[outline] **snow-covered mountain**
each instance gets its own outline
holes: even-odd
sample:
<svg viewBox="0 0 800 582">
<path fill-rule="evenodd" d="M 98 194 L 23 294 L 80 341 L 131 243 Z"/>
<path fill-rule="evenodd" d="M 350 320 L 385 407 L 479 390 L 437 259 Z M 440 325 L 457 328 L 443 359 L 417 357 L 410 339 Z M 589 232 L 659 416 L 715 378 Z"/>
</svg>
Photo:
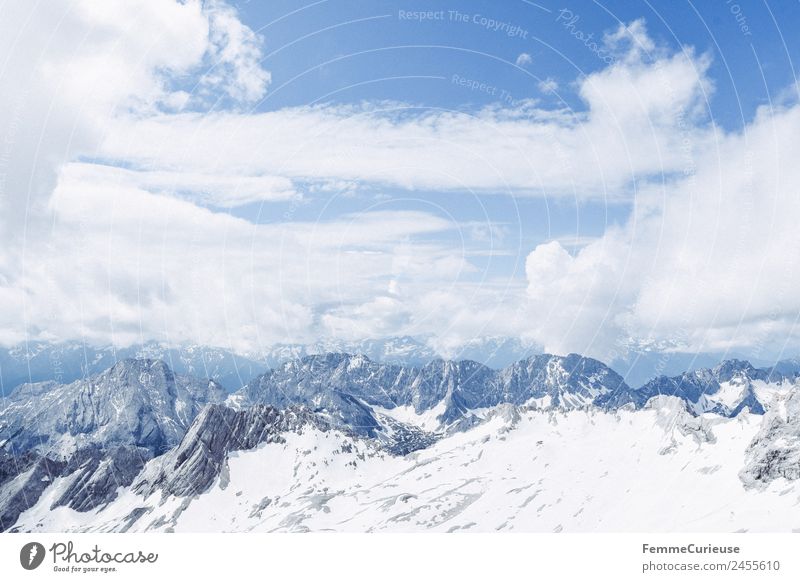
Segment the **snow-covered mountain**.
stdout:
<svg viewBox="0 0 800 582">
<path fill-rule="evenodd" d="M 783 396 L 777 396 L 761 424 L 759 431 L 747 448 L 747 463 L 740 475 L 743 481 L 750 486 L 763 487 L 770 482 L 781 479 L 791 481 L 800 480 L 800 390 L 794 390 Z"/>
<path fill-rule="evenodd" d="M 305 405 L 326 415 L 334 425 L 347 427 L 359 433 L 373 438 L 382 427 L 376 412 L 398 419 L 420 417 L 433 412 L 433 430 L 442 430 L 456 424 L 463 427 L 476 421 L 479 411 L 503 403 L 522 404 L 534 400 L 544 407 L 575 408 L 606 402 L 631 391 L 619 375 L 599 361 L 573 354 L 564 357 L 545 354 L 531 357 L 498 371 L 473 361 L 433 360 L 420 368 L 375 362 L 363 355 L 325 354 L 291 361 L 254 379 L 229 400 L 232 405 L 266 404 L 274 406 Z"/>
<path fill-rule="evenodd" d="M 374 362 L 420 367 L 433 360 L 442 358 L 455 361 L 470 360 L 498 370 L 539 353 L 539 348 L 518 338 L 502 337 L 477 337 L 455 346 L 432 347 L 435 343 L 434 339 L 400 336 L 356 341 L 325 339 L 306 344 L 276 344 L 261 350 L 240 353 L 217 347 L 192 344 L 172 346 L 157 342 L 149 342 L 128 347 L 96 346 L 81 342 L 48 343 L 44 342 L 31 342 L 0 350 L 0 396 L 10 394 L 20 384 L 54 380 L 60 383 L 67 383 L 104 371 L 118 361 L 133 358 L 163 359 L 175 373 L 214 379 L 231 392 L 238 390 L 254 377 L 286 363 L 306 356 L 330 353 L 344 353 L 364 355 Z M 642 354 L 630 353 L 629 357 L 617 359 L 611 367 L 622 374 L 629 386 L 639 386 L 649 381 L 656 375 L 654 370 L 666 370 L 673 376 L 705 366 L 711 369 L 722 361 L 719 354 Z M 787 359 L 775 363 L 770 369 L 790 378 L 800 374 L 800 359 Z"/>
<path fill-rule="evenodd" d="M 373 361 L 409 365 L 421 365 L 438 357 L 437 353 L 422 341 L 409 336 L 400 336 L 381 339 L 370 339 L 358 341 L 349 341 L 331 338 L 319 340 L 308 344 L 277 344 L 266 349 L 260 354 L 260 358 L 271 368 L 278 367 L 287 362 L 312 355 L 322 355 L 328 353 L 348 353 L 365 355 Z"/>
<path fill-rule="evenodd" d="M 165 531 L 458 530 L 770 530 L 800 528 L 793 520 L 800 470 L 800 392 L 793 372 L 758 369 L 741 360 L 654 381 L 635 391 L 602 362 L 577 355 L 527 357 L 498 371 L 473 361 L 434 360 L 418 367 L 375 361 L 363 355 L 333 353 L 301 357 L 261 374 L 229 397 L 216 382 L 175 375 L 165 363 L 153 360 L 127 360 L 84 382 L 25 385 L 0 403 L 0 528 L 18 531 Z"/>
<path fill-rule="evenodd" d="M 140 476 L 110 504 L 85 512 L 51 504 L 71 482 L 60 478 L 18 521 L 14 528 L 23 531 L 445 531 L 792 531 L 800 527 L 796 506 L 800 484 L 780 475 L 753 474 L 758 486 L 743 482 L 737 473 L 751 469 L 749 445 L 759 433 L 763 416 L 744 413 L 735 418 L 692 415 L 678 397 L 657 397 L 641 410 L 546 410 L 502 404 L 471 429 L 455 433 L 409 455 L 391 455 L 371 441 L 328 426 L 312 415 L 263 407 L 237 412 L 216 405 L 198 419 L 177 450 L 150 462 Z M 795 414 L 791 419 L 796 434 L 800 420 Z M 252 433 L 242 427 L 256 425 Z"/>
<path fill-rule="evenodd" d="M 654 396 L 661 395 L 674 395 L 686 401 L 694 413 L 712 412 L 727 416 L 735 416 L 745 408 L 762 415 L 777 395 L 785 394 L 794 388 L 797 372 L 787 364 L 779 366 L 757 369 L 748 362 L 740 360 L 727 360 L 714 367 L 687 372 L 675 377 L 662 376 L 652 380 L 631 394 L 631 400 L 640 406 Z"/>
<path fill-rule="evenodd" d="M 0 399 L 0 529 L 4 529 L 58 477 L 69 476 L 71 480 L 55 503 L 79 509 L 89 509 L 114 497 L 118 487 L 129 484 L 149 460 L 175 447 L 204 406 L 224 399 L 227 394 L 216 381 L 174 374 L 163 361 L 140 359 L 120 361 L 104 372 L 67 384 L 48 382 L 21 385 L 9 398 Z"/>
<path fill-rule="evenodd" d="M 227 394 L 214 380 L 200 380 L 191 376 L 177 375 L 161 360 L 133 359 L 120 361 L 104 372 L 67 384 L 48 382 L 21 385 L 10 397 L 0 400 L 0 434 L 10 435 L 5 449 L 15 453 L 33 449 L 44 454 L 66 456 L 89 445 L 102 446 L 126 444 L 149 449 L 154 453 L 159 453 L 177 444 L 204 404 L 222 401 Z"/>
<path fill-rule="evenodd" d="M 81 342 L 67 342 L 59 343 L 31 342 L 6 349 L 0 349 L 0 395 L 12 393 L 19 384 L 52 381 L 68 383 L 102 372 L 121 360 L 137 358 L 157 359 L 166 362 L 175 373 L 213 379 L 230 391 L 237 390 L 250 379 L 268 369 L 268 364 L 221 348 L 198 345 L 186 345 L 174 348 L 154 341 L 123 348 L 116 348 L 112 346 L 95 347 Z"/>
<path fill-rule="evenodd" d="M 402 364 L 408 366 L 421 366 L 443 355 L 422 340 L 407 336 L 357 341 L 326 339 L 307 344 L 276 344 L 258 352 L 239 353 L 219 347 L 192 344 L 172 346 L 157 342 L 149 342 L 122 348 L 111 346 L 95 346 L 82 342 L 63 342 L 59 343 L 31 342 L 0 350 L 0 394 L 10 394 L 20 384 L 52 380 L 62 383 L 68 383 L 104 371 L 118 361 L 133 358 L 146 358 L 164 360 L 175 373 L 214 379 L 230 391 L 236 391 L 255 376 L 285 363 L 305 356 L 332 353 L 363 354 L 375 362 Z M 534 353 L 533 347 L 516 338 L 475 338 L 456 348 L 449 349 L 447 354 L 450 359 L 469 359 L 494 368 L 501 368 Z"/>
<path fill-rule="evenodd" d="M 400 364 L 408 366 L 421 366 L 435 359 L 445 357 L 451 360 L 469 360 L 481 363 L 489 367 L 499 369 L 538 352 L 534 346 L 517 338 L 501 337 L 483 337 L 473 338 L 459 345 L 438 349 L 431 347 L 431 341 L 407 336 L 349 341 L 338 339 L 324 339 L 308 344 L 278 344 L 260 353 L 259 359 L 266 362 L 272 369 L 289 361 L 312 355 L 323 355 L 327 353 L 345 353 L 365 355 L 371 360 L 378 362 Z"/>
</svg>

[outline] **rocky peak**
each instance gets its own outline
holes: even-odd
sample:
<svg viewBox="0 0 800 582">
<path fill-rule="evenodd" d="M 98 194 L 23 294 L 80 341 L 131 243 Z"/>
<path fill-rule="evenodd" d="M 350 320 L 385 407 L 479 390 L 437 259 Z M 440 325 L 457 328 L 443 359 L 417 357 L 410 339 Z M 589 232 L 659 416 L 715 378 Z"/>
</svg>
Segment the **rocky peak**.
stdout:
<svg viewBox="0 0 800 582">
<path fill-rule="evenodd" d="M 742 377 L 755 378 L 757 374 L 756 369 L 747 361 L 736 359 L 730 359 L 722 362 L 712 369 L 712 373 L 715 379 L 719 382 L 725 382 L 729 381 L 735 377 Z"/>
<path fill-rule="evenodd" d="M 33 448 L 51 455 L 66 456 L 85 446 L 96 445 L 128 445 L 144 447 L 156 454 L 176 444 L 196 415 L 206 403 L 223 401 L 225 391 L 216 382 L 175 375 L 163 361 L 148 359 L 128 359 L 118 362 L 104 372 L 67 384 L 50 383 L 24 386 L 5 401 L 5 405 L 0 411 L 0 440 L 14 434 L 7 446 L 17 452 Z"/>
<path fill-rule="evenodd" d="M 227 461 L 227 455 L 232 452 L 251 449 L 262 443 L 284 442 L 283 434 L 287 432 L 299 432 L 307 428 L 327 431 L 330 427 L 324 420 L 306 409 L 295 407 L 283 409 L 262 405 L 254 405 L 244 410 L 236 410 L 220 404 L 213 404 L 205 408 L 198 416 L 177 447 L 150 464 L 132 486 L 135 491 L 148 495 L 160 489 L 165 495 L 187 496 L 204 492 L 211 486 Z"/>
<path fill-rule="evenodd" d="M 783 478 L 790 480 L 800 479 L 800 391 L 794 390 L 779 398 L 765 415 L 760 429 L 749 445 L 746 454 L 746 463 L 739 476 L 747 487 L 763 488 L 776 479 Z"/>
</svg>

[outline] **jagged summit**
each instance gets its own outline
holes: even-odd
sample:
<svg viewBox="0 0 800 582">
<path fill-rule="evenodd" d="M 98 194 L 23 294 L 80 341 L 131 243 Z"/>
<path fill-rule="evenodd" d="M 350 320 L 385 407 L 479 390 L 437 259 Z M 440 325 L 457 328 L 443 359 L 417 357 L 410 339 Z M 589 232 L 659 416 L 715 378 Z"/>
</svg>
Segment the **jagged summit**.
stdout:
<svg viewBox="0 0 800 582">
<path fill-rule="evenodd" d="M 67 384 L 105 371 L 118 362 L 130 359 L 152 359 L 164 361 L 175 374 L 209 378 L 213 379 L 231 391 L 240 388 L 245 382 L 270 367 L 256 356 L 241 355 L 219 347 L 189 344 L 173 346 L 153 341 L 126 347 L 104 346 L 94 346 L 80 341 L 60 342 L 62 343 L 29 342 L 6 349 L 0 349 L 0 396 L 10 394 L 21 384 L 55 380 Z"/>
<path fill-rule="evenodd" d="M 749 445 L 746 454 L 746 466 L 740 471 L 740 476 L 746 486 L 763 489 L 775 480 L 782 479 L 790 481 L 800 479 L 800 391 L 796 390 L 779 398 L 765 417 L 760 429 Z"/>
<path fill-rule="evenodd" d="M 420 367 L 378 363 L 362 355 L 336 353 L 303 357 L 271 370 L 249 382 L 233 399 L 238 405 L 265 404 L 276 406 L 307 404 L 313 409 L 330 415 L 334 423 L 349 426 L 372 437 L 381 424 L 369 407 L 378 407 L 389 410 L 410 406 L 418 416 L 436 408 L 442 425 L 448 425 L 470 415 L 470 411 L 495 406 L 502 403 L 521 404 L 538 399 L 540 405 L 570 409 L 610 401 L 612 395 L 631 391 L 620 376 L 599 361 L 573 354 L 563 357 L 546 354 L 529 357 L 499 371 L 470 360 L 454 361 L 435 359 Z"/>
<path fill-rule="evenodd" d="M 263 458 L 262 465 L 247 465 L 260 476 L 253 482 L 238 485 L 256 493 L 261 479 L 274 485 L 272 466 L 293 483 L 282 493 L 298 503 L 323 503 L 332 495 L 325 480 L 350 475 L 341 486 L 352 488 L 342 499 L 359 497 L 362 480 L 373 483 L 387 507 L 393 506 L 382 484 L 415 472 L 414 482 L 434 479 L 433 488 L 419 490 L 418 512 L 434 501 L 425 498 L 440 485 L 446 491 L 475 488 L 488 477 L 479 470 L 485 442 L 505 471 L 514 470 L 501 443 L 513 439 L 517 452 L 534 464 L 544 449 L 560 449 L 563 441 L 576 455 L 596 437 L 625 443 L 625 450 L 644 437 L 660 443 L 655 456 L 717 446 L 720 427 L 739 426 L 722 434 L 752 437 L 739 479 L 752 488 L 763 489 L 776 479 L 797 479 L 797 388 L 795 372 L 756 368 L 742 360 L 725 361 L 714 367 L 656 379 L 633 391 L 620 375 L 600 361 L 575 354 L 530 356 L 497 370 L 475 361 L 434 359 L 418 366 L 379 362 L 363 354 L 333 353 L 307 355 L 284 363 L 257 376 L 231 396 L 215 381 L 174 373 L 168 363 L 156 358 L 123 359 L 100 373 L 66 384 L 49 381 L 22 385 L 9 397 L 0 400 L 0 530 L 50 519 L 42 508 L 73 517 L 135 502 L 111 529 L 177 527 L 190 500 L 225 491 L 241 459 Z M 242 521 L 259 520 L 269 506 L 277 517 L 283 512 L 276 496 L 256 498 Z M 295 495 L 318 477 L 323 480 L 307 498 Z M 469 466 L 460 485 L 446 480 Z M 576 426 L 573 437 L 562 436 L 563 423 Z M 600 458 L 621 452 L 599 449 L 592 454 Z M 439 476 L 421 468 L 428 462 L 438 466 Z M 535 469 L 546 474 L 556 458 Z M 306 517 L 287 515 L 277 525 Z M 758 414 L 768 412 L 757 434 Z M 703 465 L 699 474 L 712 474 L 716 469 Z M 477 493 L 457 493 L 460 500 Z M 173 507 L 167 515 L 156 508 Z M 386 470 L 386 479 L 372 473 Z"/>
<path fill-rule="evenodd" d="M 160 490 L 163 494 L 186 496 L 205 492 L 221 471 L 230 452 L 252 449 L 261 444 L 285 442 L 283 435 L 287 432 L 299 432 L 306 428 L 328 431 L 330 426 L 318 416 L 301 407 L 278 409 L 270 406 L 256 405 L 245 410 L 235 410 L 222 405 L 211 404 L 202 411 L 178 446 L 165 455 L 152 462 L 132 485 L 134 491 L 148 495 Z"/>
<path fill-rule="evenodd" d="M 119 487 L 129 485 L 149 460 L 171 449 L 178 444 L 197 415 L 207 404 L 223 401 L 227 394 L 216 381 L 175 374 L 166 363 L 156 359 L 122 359 L 103 372 L 66 384 L 51 381 L 21 385 L 10 397 L 0 400 L 0 451 L 5 459 L 0 477 L 0 529 L 4 529 L 32 504 L 58 479 L 66 480 L 51 504 L 86 511 L 113 499 Z"/>
<path fill-rule="evenodd" d="M 789 372 L 781 372 L 774 368 L 756 368 L 746 361 L 737 359 L 723 361 L 715 367 L 685 372 L 678 376 L 670 377 L 663 376 L 653 379 L 637 390 L 630 393 L 631 401 L 641 407 L 651 398 L 658 395 L 668 395 L 677 396 L 687 402 L 691 411 L 696 414 L 711 412 L 727 416 L 735 416 L 745 409 L 757 414 L 763 414 L 777 393 L 783 393 L 794 388 L 797 374 Z"/>
<path fill-rule="evenodd" d="M 147 448 L 154 453 L 159 453 L 175 445 L 199 411 L 206 403 L 223 401 L 225 390 L 213 380 L 202 380 L 187 376 L 175 375 L 165 362 L 152 359 L 126 359 L 116 363 L 104 372 L 67 384 L 51 382 L 23 385 L 9 397 L 0 401 L 0 435 L 14 434 L 14 440 L 5 446 L 16 452 L 32 449 L 52 455 L 67 455 L 78 449 L 91 445 L 130 445 Z"/>
<path fill-rule="evenodd" d="M 717 366 L 713 367 L 710 371 L 712 375 L 717 381 L 722 382 L 730 381 L 733 377 L 745 374 L 750 377 L 755 377 L 760 374 L 753 365 L 748 361 L 734 358 L 722 361 Z"/>
</svg>

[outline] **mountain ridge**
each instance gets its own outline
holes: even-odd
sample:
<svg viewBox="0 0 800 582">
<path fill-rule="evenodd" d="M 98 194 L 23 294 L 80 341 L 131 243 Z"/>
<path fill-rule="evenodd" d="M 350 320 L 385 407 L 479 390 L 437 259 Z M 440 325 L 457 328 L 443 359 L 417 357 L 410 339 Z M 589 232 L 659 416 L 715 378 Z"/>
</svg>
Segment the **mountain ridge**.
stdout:
<svg viewBox="0 0 800 582">
<path fill-rule="evenodd" d="M 332 434 L 341 444 L 340 454 L 349 455 L 352 446 L 371 458 L 409 458 L 487 426 L 497 425 L 501 435 L 513 430 L 522 417 L 577 413 L 618 415 L 636 411 L 666 413 L 671 420 L 658 424 L 664 431 L 678 425 L 682 435 L 710 445 L 714 442 L 712 427 L 726 419 L 764 416 L 762 430 L 752 442 L 739 478 L 749 487 L 762 487 L 778 478 L 794 478 L 800 469 L 795 466 L 800 446 L 780 444 L 800 442 L 796 375 L 791 370 L 759 369 L 744 361 L 730 360 L 712 368 L 657 378 L 637 389 L 630 388 L 619 374 L 598 360 L 577 355 L 533 355 L 498 371 L 474 361 L 433 360 L 419 367 L 376 362 L 363 355 L 328 353 L 294 359 L 261 374 L 231 396 L 216 381 L 175 374 L 163 360 L 126 359 L 87 379 L 63 385 L 53 381 L 24 385 L 0 401 L 0 529 L 9 529 L 23 515 L 44 503 L 82 513 L 114 505 L 120 495 L 187 499 L 207 493 L 225 481 L 230 460 L 249 451 L 288 442 L 288 434 Z M 134 514 L 125 517 L 126 523 L 136 521 Z"/>
</svg>

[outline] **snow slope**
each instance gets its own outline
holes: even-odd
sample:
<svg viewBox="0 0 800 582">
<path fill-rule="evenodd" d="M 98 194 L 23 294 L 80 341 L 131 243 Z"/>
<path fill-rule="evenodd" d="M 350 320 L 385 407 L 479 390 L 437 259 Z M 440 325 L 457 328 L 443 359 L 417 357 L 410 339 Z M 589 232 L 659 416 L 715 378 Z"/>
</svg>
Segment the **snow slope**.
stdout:
<svg viewBox="0 0 800 582">
<path fill-rule="evenodd" d="M 229 453 L 224 467 L 206 492 L 193 497 L 172 496 L 157 489 L 138 494 L 130 487 L 107 506 L 86 512 L 50 505 L 65 484 L 55 483 L 32 508 L 21 515 L 15 529 L 27 531 L 537 531 L 800 531 L 800 484 L 779 477 L 759 487 L 747 487 L 738 475 L 747 462 L 748 447 L 760 430 L 763 417 L 745 412 L 732 419 L 715 415 L 691 416 L 680 399 L 658 396 L 642 410 L 540 410 L 503 404 L 488 413 L 485 422 L 467 431 L 453 433 L 425 449 L 403 456 L 391 456 L 371 441 L 311 424 L 285 431 L 281 440 Z"/>
</svg>

